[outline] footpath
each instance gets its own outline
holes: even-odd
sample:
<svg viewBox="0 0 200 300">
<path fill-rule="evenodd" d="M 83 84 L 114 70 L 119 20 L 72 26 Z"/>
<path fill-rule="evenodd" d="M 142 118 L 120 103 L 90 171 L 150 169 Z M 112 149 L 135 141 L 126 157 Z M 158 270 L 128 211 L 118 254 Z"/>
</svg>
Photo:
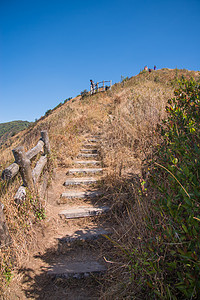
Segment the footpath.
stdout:
<svg viewBox="0 0 200 300">
<path fill-rule="evenodd" d="M 99 158 L 99 150 L 100 136 L 90 136 L 85 139 L 77 159 L 73 160 L 73 165 L 71 169 L 57 169 L 51 185 L 48 190 L 47 209 L 47 226 L 43 234 L 38 238 L 42 241 L 41 251 L 34 253 L 33 257 L 30 257 L 29 262 L 21 271 L 23 284 L 21 288 L 24 296 L 20 295 L 15 299 L 67 299 L 71 300 L 94 299 L 100 299 L 100 295 L 102 276 L 106 273 L 107 265 L 101 245 L 103 240 L 105 244 L 105 235 L 111 234 L 111 226 L 106 216 L 110 210 L 103 195 L 101 179 L 103 175 L 102 163 Z"/>
</svg>

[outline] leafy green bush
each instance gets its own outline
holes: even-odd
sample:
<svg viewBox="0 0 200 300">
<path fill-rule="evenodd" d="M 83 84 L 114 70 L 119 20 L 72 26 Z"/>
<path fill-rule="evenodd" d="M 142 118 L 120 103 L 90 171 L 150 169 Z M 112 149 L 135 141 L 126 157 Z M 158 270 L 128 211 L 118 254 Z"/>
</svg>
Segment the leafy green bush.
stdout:
<svg viewBox="0 0 200 300">
<path fill-rule="evenodd" d="M 151 171 L 152 201 L 152 210 L 146 218 L 146 222 L 149 233 L 148 239 L 142 244 L 140 249 L 137 248 L 133 249 L 131 258 L 132 262 L 131 269 L 134 274 L 134 279 L 140 284 L 142 279 L 144 288 L 148 289 L 148 294 L 151 294 L 154 299 L 156 294 L 160 299 L 200 299 L 200 190 L 200 85 L 192 79 L 188 81 L 183 78 L 179 81 L 179 87 L 175 92 L 175 97 L 168 101 L 167 111 L 168 117 L 161 129 L 163 140 L 162 144 L 158 146 L 157 153 L 152 162 L 153 167 Z M 136 274 L 140 274 L 139 278 Z"/>
<path fill-rule="evenodd" d="M 52 110 L 50 109 L 45 112 L 45 116 L 47 116 L 51 114 L 52 112 Z"/>
</svg>

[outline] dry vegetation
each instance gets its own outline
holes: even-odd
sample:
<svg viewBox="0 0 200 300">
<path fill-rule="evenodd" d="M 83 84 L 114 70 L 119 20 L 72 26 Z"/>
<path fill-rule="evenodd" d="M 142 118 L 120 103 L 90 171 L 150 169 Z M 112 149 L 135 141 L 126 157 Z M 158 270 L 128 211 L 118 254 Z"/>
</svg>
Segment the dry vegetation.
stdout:
<svg viewBox="0 0 200 300">
<path fill-rule="evenodd" d="M 43 119 L 36 122 L 33 126 L 10 139 L 7 144 L 0 149 L 0 171 L 13 162 L 12 149 L 19 145 L 23 145 L 27 150 L 33 147 L 40 137 L 40 130 L 48 129 L 52 152 L 53 167 L 67 167 L 78 152 L 84 135 L 100 133 L 102 137 L 101 153 L 107 175 L 105 179 L 105 188 L 113 205 L 113 217 L 117 230 L 113 238 L 114 243 L 108 258 L 114 262 L 108 275 L 108 280 L 103 287 L 103 297 L 119 299 L 133 296 L 140 291 L 140 286 L 132 287 L 129 276 L 129 264 L 124 252 L 124 261 L 120 261 L 122 256 L 118 253 L 132 249 L 132 244 L 139 243 L 141 234 L 145 237 L 147 233 L 143 224 L 149 206 L 148 197 L 146 203 L 140 203 L 140 194 L 145 194 L 145 187 L 143 183 L 148 175 L 142 171 L 143 160 L 151 158 L 153 148 L 159 141 L 158 125 L 166 115 L 165 108 L 168 99 L 172 97 L 177 78 L 181 76 L 199 78 L 199 72 L 192 72 L 184 70 L 173 70 L 163 69 L 150 73 L 142 73 L 123 82 L 114 85 L 111 90 L 91 96 L 87 96 L 82 99 L 79 95 L 55 110 L 52 114 Z M 1 249 L 1 273 L 2 289 L 4 289 L 11 278 L 13 268 L 20 268 L 21 263 L 28 254 L 33 244 L 37 230 L 39 220 L 35 214 L 35 202 L 19 209 L 14 202 L 13 197 L 22 180 L 18 176 L 7 188 L 1 180 L 1 201 L 5 207 L 4 211 L 11 236 L 13 241 L 11 245 Z M 38 199 L 34 195 L 32 199 Z"/>
</svg>

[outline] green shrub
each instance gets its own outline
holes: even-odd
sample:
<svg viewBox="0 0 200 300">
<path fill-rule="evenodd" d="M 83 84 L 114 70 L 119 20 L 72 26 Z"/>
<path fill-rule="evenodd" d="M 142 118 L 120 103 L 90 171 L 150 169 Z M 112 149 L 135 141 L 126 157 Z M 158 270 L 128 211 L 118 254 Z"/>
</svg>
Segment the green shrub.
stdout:
<svg viewBox="0 0 200 300">
<path fill-rule="evenodd" d="M 47 116 L 51 114 L 52 112 L 52 110 L 50 109 L 45 112 L 45 116 Z"/>
<path fill-rule="evenodd" d="M 141 277 L 144 290 L 148 288 L 148 294 L 155 299 L 155 295 L 161 299 L 200 299 L 200 190 L 200 85 L 192 79 L 188 81 L 183 78 L 179 82 L 179 87 L 175 92 L 175 97 L 168 101 L 167 111 L 168 117 L 161 129 L 163 140 L 162 144 L 158 146 L 157 153 L 152 162 L 153 167 L 151 171 L 152 200 L 152 210 L 146 220 L 146 224 L 149 231 L 148 239 L 142 244 L 140 249 L 136 248 L 132 250 L 131 261 L 131 277 L 134 272 L 134 279 L 141 285 Z"/>
<path fill-rule="evenodd" d="M 88 96 L 88 92 L 86 88 L 85 90 L 84 90 L 80 93 L 83 99 L 84 98 L 87 96 Z"/>
</svg>

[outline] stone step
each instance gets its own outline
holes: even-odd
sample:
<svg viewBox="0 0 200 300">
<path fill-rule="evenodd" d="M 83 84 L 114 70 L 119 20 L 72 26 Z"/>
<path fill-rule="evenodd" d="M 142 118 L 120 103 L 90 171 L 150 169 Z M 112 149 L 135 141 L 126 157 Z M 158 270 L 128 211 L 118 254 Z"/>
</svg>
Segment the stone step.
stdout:
<svg viewBox="0 0 200 300">
<path fill-rule="evenodd" d="M 68 174 L 84 173 L 98 173 L 103 171 L 103 169 L 101 168 L 75 168 L 73 169 L 69 169 L 67 173 Z"/>
<path fill-rule="evenodd" d="M 52 277 L 55 278 L 59 278 L 68 279 L 72 278 L 79 279 L 88 277 L 92 275 L 96 275 L 104 273 L 106 270 L 106 266 L 94 260 L 90 261 L 88 257 L 88 261 L 77 261 L 71 262 L 59 259 L 56 259 L 59 261 L 53 263 L 48 269 L 47 274 Z"/>
<path fill-rule="evenodd" d="M 91 154 L 85 153 L 81 153 L 77 156 L 80 157 L 90 158 L 93 157 L 93 158 L 98 156 L 98 154 Z"/>
<path fill-rule="evenodd" d="M 99 137 L 95 137 L 97 138 L 90 138 L 89 137 L 88 142 L 99 142 L 100 138 L 99 140 Z"/>
<path fill-rule="evenodd" d="M 81 152 L 86 153 L 91 153 L 89 154 L 97 153 L 97 149 L 81 149 Z"/>
<path fill-rule="evenodd" d="M 100 215 L 100 214 L 108 212 L 110 208 L 106 206 L 100 207 L 94 207 L 90 206 L 92 207 L 72 207 L 66 210 L 61 211 L 59 214 L 60 216 L 65 218 L 68 219 L 81 218 L 95 216 Z"/>
<path fill-rule="evenodd" d="M 83 144 L 84 147 L 88 148 L 92 148 L 97 147 L 97 145 L 93 143 L 94 144 Z"/>
<path fill-rule="evenodd" d="M 59 239 L 60 242 L 63 243 L 71 243 L 76 241 L 80 241 L 95 240 L 102 236 L 103 235 L 108 235 L 110 231 L 105 230 L 104 228 L 100 228 L 96 227 L 97 228 L 89 228 L 78 230 L 73 234 L 74 235 L 64 237 Z"/>
<path fill-rule="evenodd" d="M 102 162 L 100 161 L 90 160 L 86 160 L 82 161 L 80 160 L 76 160 L 72 162 L 75 164 L 84 164 L 85 165 L 90 164 L 97 165 L 95 164 L 99 164 Z"/>
<path fill-rule="evenodd" d="M 96 181 L 98 180 L 92 177 L 84 177 L 82 178 L 70 178 L 66 180 L 64 184 L 65 186 L 72 185 L 90 184 L 98 182 Z"/>
<path fill-rule="evenodd" d="M 62 193 L 60 197 L 63 198 L 91 198 L 97 197 L 102 195 L 102 192 L 100 191 L 90 191 L 92 192 L 88 191 L 70 191 Z"/>
</svg>

